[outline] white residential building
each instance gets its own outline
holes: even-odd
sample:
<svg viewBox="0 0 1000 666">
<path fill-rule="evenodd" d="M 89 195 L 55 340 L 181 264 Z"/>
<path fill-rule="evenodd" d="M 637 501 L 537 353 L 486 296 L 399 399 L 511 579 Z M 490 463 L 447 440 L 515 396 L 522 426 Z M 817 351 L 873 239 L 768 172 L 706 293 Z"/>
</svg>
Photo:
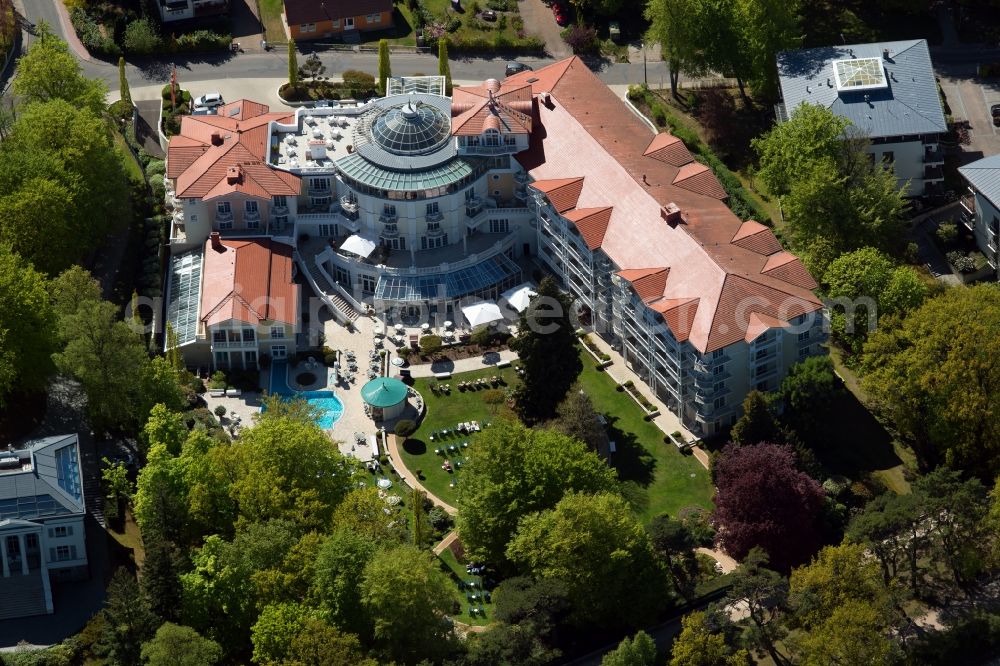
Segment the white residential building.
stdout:
<svg viewBox="0 0 1000 666">
<path fill-rule="evenodd" d="M 893 168 L 900 186 L 907 185 L 907 196 L 914 197 L 942 193 L 944 156 L 938 138 L 948 131 L 926 39 L 889 42 L 821 47 L 779 53 L 776 59 L 783 102 L 776 107 L 777 120 L 785 121 L 799 105 L 807 103 L 823 106 L 851 121 L 852 125 L 871 141 L 869 152 L 873 159 Z"/>
<path fill-rule="evenodd" d="M 78 439 L 76 434 L 46 438 L 29 443 L 26 448 L 0 453 L 0 563 L 2 570 L 0 581 L 0 619 L 42 614 L 53 612 L 51 583 L 89 578 L 84 520 L 86 513 L 84 502 Z"/>
<path fill-rule="evenodd" d="M 976 161 L 959 168 L 959 172 L 965 179 L 968 184 L 968 191 L 960 197 L 961 218 L 966 227 L 974 232 L 977 244 L 995 271 L 1000 264 L 1000 201 L 1000 155 L 993 155 Z"/>
</svg>

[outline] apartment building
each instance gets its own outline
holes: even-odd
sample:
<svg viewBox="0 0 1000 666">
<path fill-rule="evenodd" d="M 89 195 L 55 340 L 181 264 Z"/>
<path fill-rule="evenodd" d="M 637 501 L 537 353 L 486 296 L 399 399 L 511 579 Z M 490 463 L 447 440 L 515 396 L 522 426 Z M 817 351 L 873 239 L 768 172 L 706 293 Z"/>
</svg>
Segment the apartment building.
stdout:
<svg viewBox="0 0 1000 666">
<path fill-rule="evenodd" d="M 993 155 L 976 161 L 959 168 L 959 172 L 967 182 L 967 190 L 959 199 L 961 218 L 964 225 L 974 233 L 978 247 L 995 271 L 1000 263 L 1000 242 L 997 237 L 1000 232 L 1000 155 Z"/>
<path fill-rule="evenodd" d="M 0 452 L 0 595 L 0 619 L 53 613 L 52 582 L 79 580 L 89 577 L 84 520 L 86 515 L 82 484 L 80 452 L 77 435 L 51 437 L 31 442 L 25 448 Z"/>
<path fill-rule="evenodd" d="M 860 133 L 870 139 L 869 153 L 874 160 L 894 169 L 900 187 L 907 187 L 907 196 L 916 197 L 942 193 L 944 153 L 939 144 L 940 135 L 948 131 L 926 39 L 811 48 L 778 53 L 777 62 L 782 100 L 776 107 L 776 117 L 783 123 L 801 103 L 820 105 L 849 120 Z"/>
<path fill-rule="evenodd" d="M 313 0 L 283 0 L 285 21 L 289 36 L 296 40 L 336 39 L 347 42 L 360 42 L 360 33 L 392 29 L 394 25 L 393 18 L 393 4 L 391 0 L 333 0 L 317 2 Z"/>
</svg>

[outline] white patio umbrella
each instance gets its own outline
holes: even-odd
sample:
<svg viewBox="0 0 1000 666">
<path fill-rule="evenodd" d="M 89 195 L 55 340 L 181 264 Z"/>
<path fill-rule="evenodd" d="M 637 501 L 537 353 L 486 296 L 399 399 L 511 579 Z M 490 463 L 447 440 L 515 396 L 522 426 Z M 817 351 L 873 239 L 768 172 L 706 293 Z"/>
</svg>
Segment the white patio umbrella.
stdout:
<svg viewBox="0 0 1000 666">
<path fill-rule="evenodd" d="M 357 255 L 363 258 L 367 258 L 374 250 L 377 244 L 375 240 L 362 234 L 356 234 L 347 238 L 341 246 L 341 250 Z"/>
<path fill-rule="evenodd" d="M 518 312 L 522 312 L 528 307 L 531 298 L 537 295 L 530 283 L 522 283 L 522 284 L 508 290 L 501 294 L 502 298 L 513 308 Z"/>
<path fill-rule="evenodd" d="M 502 320 L 503 316 L 497 304 L 492 301 L 482 301 L 462 308 L 462 312 L 471 327 L 475 328 L 496 321 Z"/>
</svg>

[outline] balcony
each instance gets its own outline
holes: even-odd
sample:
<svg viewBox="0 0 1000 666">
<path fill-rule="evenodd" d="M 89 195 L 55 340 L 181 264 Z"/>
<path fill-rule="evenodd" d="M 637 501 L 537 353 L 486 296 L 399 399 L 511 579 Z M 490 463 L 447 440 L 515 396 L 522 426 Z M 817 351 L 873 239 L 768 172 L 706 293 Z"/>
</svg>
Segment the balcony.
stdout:
<svg viewBox="0 0 1000 666">
<path fill-rule="evenodd" d="M 384 224 L 379 235 L 383 238 L 395 238 L 399 236 L 398 224 L 392 223 L 394 224 Z"/>
<path fill-rule="evenodd" d="M 257 344 L 256 340 L 244 340 L 212 340 L 212 349 L 229 349 L 242 348 L 255 349 L 257 348 Z"/>
<path fill-rule="evenodd" d="M 480 145 L 476 146 L 464 146 L 460 148 L 460 153 L 470 155 L 497 155 L 518 152 L 518 147 L 514 144 L 506 145 L 484 146 Z"/>
<path fill-rule="evenodd" d="M 969 214 L 974 216 L 976 212 L 975 198 L 973 194 L 968 194 L 959 198 L 959 203 L 962 208 Z"/>
<path fill-rule="evenodd" d="M 443 214 L 439 211 L 435 211 L 426 213 L 425 220 L 429 225 L 443 220 Z"/>
<path fill-rule="evenodd" d="M 244 223 L 250 228 L 252 227 L 248 226 L 255 223 L 258 225 L 260 224 L 261 218 L 259 211 L 254 211 L 252 212 L 248 211 L 244 213 Z"/>
<path fill-rule="evenodd" d="M 287 216 L 289 212 L 288 205 L 274 205 L 271 209 L 272 215 L 278 217 L 283 216 Z"/>
<path fill-rule="evenodd" d="M 944 160 L 944 151 L 939 148 L 925 150 L 923 161 L 926 164 L 943 164 Z"/>
<path fill-rule="evenodd" d="M 345 195 L 340 198 L 339 202 L 342 210 L 344 211 L 345 215 L 350 215 L 357 216 L 359 209 L 358 203 L 356 199 L 348 195 Z"/>
<path fill-rule="evenodd" d="M 428 226 L 425 234 L 429 237 L 439 237 L 444 234 L 444 230 L 439 223 L 435 223 Z"/>
<path fill-rule="evenodd" d="M 396 213 L 384 213 L 379 216 L 379 222 L 383 224 L 396 224 L 398 218 Z"/>
<path fill-rule="evenodd" d="M 926 166 L 924 170 L 924 180 L 936 181 L 943 180 L 943 167 L 935 165 L 933 166 Z"/>
<path fill-rule="evenodd" d="M 231 211 L 229 212 L 217 212 L 216 217 L 216 223 L 233 223 L 233 215 Z"/>
<path fill-rule="evenodd" d="M 514 177 L 515 182 L 520 185 L 524 185 L 528 183 L 529 179 L 529 175 L 524 171 L 518 171 Z"/>
</svg>

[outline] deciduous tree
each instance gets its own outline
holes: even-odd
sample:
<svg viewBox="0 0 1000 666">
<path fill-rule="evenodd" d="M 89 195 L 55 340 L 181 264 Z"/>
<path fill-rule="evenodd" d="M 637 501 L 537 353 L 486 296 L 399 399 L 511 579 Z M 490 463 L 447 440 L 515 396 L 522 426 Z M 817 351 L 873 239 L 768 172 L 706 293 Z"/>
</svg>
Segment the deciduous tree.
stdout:
<svg viewBox="0 0 1000 666">
<path fill-rule="evenodd" d="M 652 519 L 649 530 L 653 545 L 656 552 L 664 562 L 669 577 L 678 595 L 689 601 L 692 597 L 697 580 L 698 568 L 694 550 L 698 544 L 690 529 L 683 522 L 671 518 L 666 514 L 660 514 Z"/>
<path fill-rule="evenodd" d="M 18 75 L 14 82 L 14 92 L 27 102 L 44 102 L 56 99 L 64 100 L 77 108 L 87 109 L 97 118 L 104 110 L 107 87 L 103 80 L 86 78 L 83 74 L 80 62 L 70 53 L 66 42 L 54 35 L 49 25 L 43 21 L 39 21 L 36 36 L 26 54 L 19 58 L 17 64 Z"/>
<path fill-rule="evenodd" d="M 292 638 L 288 651 L 288 657 L 283 666 L 377 666 L 377 661 L 364 657 L 357 635 L 343 633 L 323 620 L 309 617 L 305 619 L 301 630 Z"/>
<path fill-rule="evenodd" d="M 277 603 L 264 606 L 251 630 L 251 640 L 253 647 L 253 661 L 258 664 L 281 663 L 289 653 L 293 639 L 305 629 L 305 622 L 311 613 L 309 609 L 298 603 Z"/>
<path fill-rule="evenodd" d="M 387 657 L 409 663 L 426 659 L 439 659 L 453 650 L 453 637 L 447 624 L 443 621 L 444 615 L 451 612 L 455 599 L 454 588 L 448 579 L 432 561 L 427 553 L 411 546 L 402 545 L 377 553 L 364 568 L 361 583 L 361 599 L 363 608 L 373 620 L 375 641 Z"/>
<path fill-rule="evenodd" d="M 160 626 L 153 638 L 142 645 L 141 655 L 142 663 L 152 666 L 212 666 L 222 659 L 222 651 L 219 645 L 213 641 L 202 637 L 192 628 L 165 622 Z"/>
<path fill-rule="evenodd" d="M 779 570 L 785 570 L 808 559 L 820 544 L 819 522 L 824 499 L 824 492 L 817 482 L 796 468 L 795 455 L 790 447 L 766 443 L 747 447 L 727 446 L 714 467 L 717 489 L 713 519 L 718 528 L 717 538 L 721 547 L 732 556 L 742 560 L 755 545 L 766 551 Z"/>
<path fill-rule="evenodd" d="M 743 412 L 738 421 L 734 424 L 730 433 L 731 442 L 741 445 L 749 445 L 764 442 L 781 442 L 784 438 L 780 425 L 773 412 L 767 395 L 759 391 L 751 390 L 743 401 Z"/>
<path fill-rule="evenodd" d="M 570 320 L 571 303 L 568 298 L 561 294 L 554 280 L 547 278 L 538 286 L 537 295 L 521 315 L 519 334 L 509 345 L 518 353 L 524 370 L 523 381 L 516 392 L 516 411 L 528 426 L 555 416 L 557 405 L 562 401 L 582 370 L 576 339 Z"/>
<path fill-rule="evenodd" d="M 334 530 L 321 546 L 316 559 L 314 579 L 311 593 L 334 624 L 348 632 L 366 636 L 371 634 L 371 621 L 361 602 L 361 579 L 365 566 L 374 557 L 380 546 L 377 541 L 348 527 L 342 527 Z"/>
<path fill-rule="evenodd" d="M 651 637 L 645 631 L 639 631 L 632 637 L 626 637 L 621 641 L 616 649 L 602 657 L 601 666 L 656 666 L 657 648 Z"/>
<path fill-rule="evenodd" d="M 1000 413 L 995 408 L 1000 382 L 1000 360 L 983 341 L 994 339 L 1000 332 L 1000 290 L 992 284 L 948 291 L 930 299 L 906 317 L 898 328 L 877 330 L 870 338 L 865 348 L 863 385 L 879 411 L 892 420 L 914 451 L 921 469 L 928 470 L 943 463 L 991 482 L 1000 470 Z"/>
<path fill-rule="evenodd" d="M 616 485 L 615 473 L 579 441 L 554 432 L 528 428 L 512 422 L 497 422 L 478 436 L 475 448 L 470 450 L 459 486 L 457 525 L 467 552 L 476 559 L 502 565 L 506 562 L 505 550 L 521 519 L 530 513 L 553 508 L 566 493 L 573 491 L 591 493 L 613 490 Z"/>
<path fill-rule="evenodd" d="M 582 441 L 590 451 L 600 453 L 606 451 L 609 439 L 606 428 L 601 422 L 590 398 L 578 385 L 574 385 L 564 399 L 557 408 L 557 418 L 552 421 L 549 427 L 566 435 Z"/>
<path fill-rule="evenodd" d="M 725 636 L 711 627 L 704 612 L 696 611 L 686 615 L 681 619 L 682 631 L 673 642 L 669 666 L 749 666 L 753 663 L 748 653 L 744 650 L 734 651 L 727 643 Z"/>
<path fill-rule="evenodd" d="M 544 578 L 556 578 L 566 582 L 576 621 L 585 624 L 597 623 L 624 626 L 634 626 L 659 609 L 665 599 L 666 583 L 663 571 L 657 564 L 649 536 L 638 522 L 627 503 L 619 496 L 607 493 L 593 494 L 569 493 L 552 509 L 523 517 L 516 534 L 507 547 L 507 556 L 523 570 Z"/>
<path fill-rule="evenodd" d="M 651 0 L 646 4 L 645 17 L 650 23 L 648 38 L 660 44 L 662 57 L 668 62 L 671 91 L 674 97 L 678 97 L 679 74 L 698 75 L 704 72 L 705 67 L 699 52 L 697 13 L 698 4 L 697 0 Z"/>
<path fill-rule="evenodd" d="M 57 342 L 54 332 L 56 317 L 44 277 L 20 256 L 10 251 L 9 247 L 0 244 L 0 406 L 13 390 L 38 390 L 42 388 L 53 368 L 50 356 L 56 348 Z"/>
</svg>

